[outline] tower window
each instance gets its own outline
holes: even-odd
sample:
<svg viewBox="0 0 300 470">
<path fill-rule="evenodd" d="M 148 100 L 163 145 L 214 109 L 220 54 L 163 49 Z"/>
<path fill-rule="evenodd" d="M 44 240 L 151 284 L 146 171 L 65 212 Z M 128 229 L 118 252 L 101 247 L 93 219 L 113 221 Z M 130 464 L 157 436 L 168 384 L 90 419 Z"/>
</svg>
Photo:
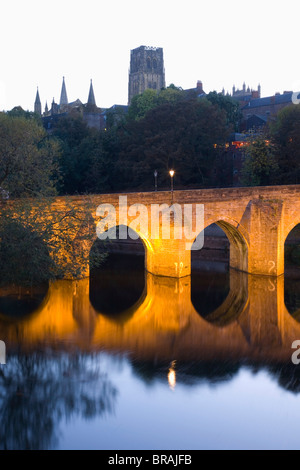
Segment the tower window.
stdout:
<svg viewBox="0 0 300 470">
<path fill-rule="evenodd" d="M 151 60 L 149 56 L 147 59 L 147 68 L 150 69 L 151 69 Z"/>
<path fill-rule="evenodd" d="M 156 59 L 153 59 L 153 68 L 156 69 L 157 67 L 157 63 Z"/>
</svg>

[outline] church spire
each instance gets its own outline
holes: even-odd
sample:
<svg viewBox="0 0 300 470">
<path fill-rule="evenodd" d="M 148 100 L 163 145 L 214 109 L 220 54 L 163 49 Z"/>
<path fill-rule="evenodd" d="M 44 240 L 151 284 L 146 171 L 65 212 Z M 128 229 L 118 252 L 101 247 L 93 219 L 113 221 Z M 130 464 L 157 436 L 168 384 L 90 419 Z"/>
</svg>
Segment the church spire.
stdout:
<svg viewBox="0 0 300 470">
<path fill-rule="evenodd" d="M 68 101 L 65 82 L 65 77 L 63 77 L 63 81 L 62 86 L 60 100 L 60 106 L 66 106 L 68 105 Z"/>
<path fill-rule="evenodd" d="M 93 88 L 92 80 L 91 78 L 90 85 L 90 86 L 88 98 L 88 103 L 86 104 L 91 105 L 97 106 L 96 105 L 96 104 Z"/>
<path fill-rule="evenodd" d="M 37 86 L 36 100 L 35 98 L 34 108 L 34 112 L 40 115 L 42 114 L 41 105 L 41 104 L 38 88 Z"/>
</svg>

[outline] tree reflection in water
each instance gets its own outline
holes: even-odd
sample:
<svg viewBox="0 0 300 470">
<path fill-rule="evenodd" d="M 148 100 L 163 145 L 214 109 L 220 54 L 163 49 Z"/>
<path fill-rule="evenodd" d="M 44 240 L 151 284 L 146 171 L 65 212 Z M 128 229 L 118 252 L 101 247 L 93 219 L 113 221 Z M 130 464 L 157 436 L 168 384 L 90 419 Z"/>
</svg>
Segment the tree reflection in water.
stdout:
<svg viewBox="0 0 300 470">
<path fill-rule="evenodd" d="M 117 394 L 117 390 L 110 381 L 105 373 L 101 373 L 99 366 L 99 355 L 87 355 L 59 353 L 50 352 L 46 353 L 18 354 L 10 357 L 6 366 L 0 366 L 0 449 L 15 449 L 34 450 L 53 448 L 58 446 L 59 423 L 64 419 L 69 420 L 79 415 L 86 420 L 113 413 Z"/>
</svg>

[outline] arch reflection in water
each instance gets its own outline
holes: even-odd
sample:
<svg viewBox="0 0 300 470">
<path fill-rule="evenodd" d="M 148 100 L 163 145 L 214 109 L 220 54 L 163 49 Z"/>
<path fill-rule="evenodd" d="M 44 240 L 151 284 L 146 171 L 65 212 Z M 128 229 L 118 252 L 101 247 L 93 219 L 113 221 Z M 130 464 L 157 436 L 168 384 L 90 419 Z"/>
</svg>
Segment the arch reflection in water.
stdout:
<svg viewBox="0 0 300 470">
<path fill-rule="evenodd" d="M 0 318 L 7 321 L 17 321 L 30 315 L 37 311 L 46 301 L 49 288 L 49 283 L 44 283 L 42 284 L 36 285 L 29 287 L 13 286 L 0 287 Z"/>
<path fill-rule="evenodd" d="M 201 251 L 192 250 L 191 255 L 192 268 L 191 287 L 191 301 L 196 311 L 207 321 L 217 326 L 225 326 L 236 320 L 243 309 L 247 300 L 247 276 L 243 273 L 234 271 L 229 269 L 230 257 L 230 250 L 234 249 L 232 245 L 233 241 L 228 239 L 223 227 L 216 224 L 212 224 L 204 230 L 204 245 Z"/>
<path fill-rule="evenodd" d="M 90 281 L 90 300 L 95 310 L 116 319 L 130 316 L 146 294 L 145 279 L 145 250 L 142 240 L 139 238 L 135 240 L 129 237 L 123 241 L 118 238 L 119 230 L 117 230 L 117 239 L 104 242 L 97 240 L 91 250 L 106 251 L 107 257 L 100 268 L 91 270 Z"/>
<path fill-rule="evenodd" d="M 300 322 L 300 223 L 291 230 L 286 239 L 284 248 L 285 252 L 285 262 L 284 285 L 284 298 L 287 309 L 293 318 L 298 322 Z"/>
<path fill-rule="evenodd" d="M 248 288 L 247 284 L 248 278 L 248 274 L 231 269 L 228 273 L 213 273 L 215 272 L 199 273 L 192 277 L 192 288 L 191 297 L 192 303 L 196 311 L 208 322 L 216 326 L 221 327 L 227 326 L 236 321 L 245 309 L 248 299 Z"/>
<path fill-rule="evenodd" d="M 284 282 L 284 298 L 286 307 L 290 314 L 296 321 L 300 323 L 300 278 L 295 278 L 290 275 L 285 277 Z"/>
</svg>

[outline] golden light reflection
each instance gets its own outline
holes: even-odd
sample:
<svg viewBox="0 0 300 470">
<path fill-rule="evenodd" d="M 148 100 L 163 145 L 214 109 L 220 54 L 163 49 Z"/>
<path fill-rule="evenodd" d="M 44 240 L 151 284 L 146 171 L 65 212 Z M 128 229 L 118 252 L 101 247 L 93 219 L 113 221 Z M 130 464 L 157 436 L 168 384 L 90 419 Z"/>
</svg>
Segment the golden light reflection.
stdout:
<svg viewBox="0 0 300 470">
<path fill-rule="evenodd" d="M 168 380 L 169 386 L 171 390 L 174 390 L 176 385 L 176 373 L 175 369 L 176 361 L 172 361 L 171 366 L 168 373 Z"/>
<path fill-rule="evenodd" d="M 120 352 L 130 353 L 135 359 L 160 360 L 167 365 L 165 372 L 169 387 L 174 390 L 176 384 L 177 362 L 182 361 L 214 360 L 230 354 L 230 357 L 254 357 L 256 361 L 259 355 L 283 362 L 289 361 L 291 356 L 291 343 L 300 336 L 300 324 L 289 313 L 284 302 L 284 278 L 281 276 L 274 281 L 266 276 L 249 276 L 237 271 L 230 271 L 230 291 L 226 299 L 219 307 L 204 318 L 195 309 L 191 300 L 191 276 L 180 279 L 155 276 L 147 273 L 145 293 L 133 308 L 125 322 L 119 322 L 95 310 L 90 301 L 89 294 L 89 279 L 74 281 L 61 280 L 51 284 L 44 300 L 33 313 L 12 321 L 8 319 L 0 312 L 0 338 L 12 348 L 21 344 L 24 350 L 34 350 L 44 344 L 50 347 L 68 350 Z M 262 344 L 261 353 L 257 350 Z M 0 291 L 0 297 L 6 294 Z"/>
</svg>

